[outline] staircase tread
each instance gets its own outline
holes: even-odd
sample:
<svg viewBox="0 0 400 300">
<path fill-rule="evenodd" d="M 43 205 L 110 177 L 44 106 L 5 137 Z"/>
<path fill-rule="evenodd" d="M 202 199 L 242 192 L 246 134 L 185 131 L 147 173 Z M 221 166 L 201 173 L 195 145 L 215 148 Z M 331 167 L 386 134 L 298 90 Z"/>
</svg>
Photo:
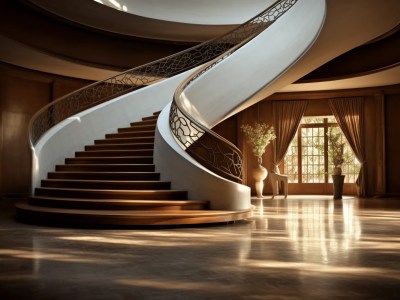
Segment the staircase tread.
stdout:
<svg viewBox="0 0 400 300">
<path fill-rule="evenodd" d="M 82 179 L 45 179 L 42 181 L 62 182 L 73 182 L 94 183 L 106 183 L 104 182 L 111 183 L 119 183 L 122 181 L 118 180 L 100 180 Z M 124 184 L 129 183 L 136 183 L 140 184 L 151 183 L 170 183 L 169 181 L 153 180 L 132 180 L 128 181 L 123 181 Z"/>
<path fill-rule="evenodd" d="M 150 133 L 154 134 L 155 133 L 155 129 L 151 129 L 149 130 L 136 130 L 135 133 L 142 133 L 146 134 Z M 117 129 L 125 129 L 132 128 L 132 126 L 128 126 L 130 127 L 122 127 Z M 108 134 L 121 134 L 121 132 L 117 132 L 119 131 L 115 132 L 107 133 Z"/>
<path fill-rule="evenodd" d="M 129 126 L 132 128 L 154 128 L 156 127 L 156 123 L 152 124 L 148 124 L 140 122 L 139 123 L 131 125 Z"/>
<path fill-rule="evenodd" d="M 75 151 L 78 153 L 88 153 L 86 152 L 95 153 L 101 153 L 114 152 L 118 153 L 118 152 L 122 153 L 131 152 L 137 152 L 150 151 L 154 151 L 153 147 L 148 149 L 139 149 L 123 150 L 119 149 L 113 150 L 100 150 L 82 151 Z"/>
<path fill-rule="evenodd" d="M 46 187 L 40 187 L 35 189 L 46 190 L 50 190 L 57 191 L 55 190 L 73 191 L 94 192 L 99 192 L 103 193 L 108 192 L 127 192 L 137 194 L 142 193 L 140 194 L 159 193 L 185 193 L 188 191 L 182 190 L 177 190 L 173 189 L 173 190 L 169 189 L 165 190 L 146 189 L 136 190 L 113 189 L 94 189 L 74 188 L 66 188 Z"/>
<path fill-rule="evenodd" d="M 154 166 L 154 164 L 126 164 L 120 163 L 122 164 L 106 164 L 108 165 L 100 164 L 77 164 L 67 165 L 70 166 L 102 166 Z M 58 166 L 66 166 L 66 164 L 62 164 L 64 165 L 55 165 Z"/>
<path fill-rule="evenodd" d="M 111 138 L 97 139 L 95 141 L 113 140 L 129 140 L 146 139 L 154 139 L 154 136 L 146 136 L 142 137 L 115 137 Z"/>
<path fill-rule="evenodd" d="M 71 161 L 71 162 L 84 161 L 99 161 L 99 163 L 103 161 L 107 161 L 107 160 L 116 162 L 124 160 L 134 160 L 138 161 L 143 160 L 153 160 L 153 156 L 146 156 L 138 155 L 136 156 L 94 156 L 74 157 L 66 158 L 66 162 Z"/>
<path fill-rule="evenodd" d="M 122 144 L 125 146 L 130 145 L 134 146 L 137 145 L 149 145 L 154 146 L 154 143 L 145 143 L 141 142 L 139 143 L 128 143 Z M 101 146 L 103 147 L 106 146 L 121 146 L 121 144 L 97 144 L 93 145 L 94 144 L 90 145 L 87 146 Z"/>
<path fill-rule="evenodd" d="M 131 125 L 124 127 L 120 127 L 117 129 L 128 128 L 152 128 L 149 130 L 154 130 L 154 129 L 156 126 L 156 124 L 134 124 L 136 125 Z M 143 131 L 145 131 L 144 129 Z"/>
<path fill-rule="evenodd" d="M 58 201 L 81 202 L 86 202 L 95 204 L 97 201 L 103 203 L 121 203 L 142 204 L 206 204 L 210 202 L 206 200 L 157 200 L 125 199 L 96 199 L 74 198 L 59 197 L 41 196 L 32 196 L 29 198 L 37 199 L 41 199 Z"/>
<path fill-rule="evenodd" d="M 164 216 L 168 217 L 181 216 L 191 216 L 195 217 L 202 216 L 202 217 L 209 216 L 228 215 L 233 214 L 239 214 L 245 212 L 252 211 L 250 210 L 233 211 L 217 210 L 175 210 L 171 211 L 155 210 L 150 211 L 148 210 L 89 210 L 79 209 L 53 208 L 36 206 L 23 203 L 18 203 L 20 204 L 16 204 L 17 207 L 34 211 L 50 212 L 57 213 L 69 214 L 82 215 L 107 215 L 111 216 L 115 215 L 124 216 L 146 217 L 153 216 Z"/>
<path fill-rule="evenodd" d="M 150 128 L 146 128 L 130 127 L 123 127 L 118 129 L 116 133 L 140 133 L 146 131 L 155 130 L 155 127 Z"/>
<path fill-rule="evenodd" d="M 128 172 L 118 171 L 113 172 L 111 171 L 56 171 L 54 172 L 48 172 L 48 179 L 64 179 L 81 180 L 79 179 L 88 180 L 114 180 L 125 181 L 148 180 L 160 180 L 160 172 L 145 172 L 147 171 L 139 172 L 134 172 L 126 171 Z"/>
<path fill-rule="evenodd" d="M 155 120 L 145 120 L 133 122 L 130 123 L 131 126 L 145 126 L 150 125 L 148 126 L 153 126 L 155 127 L 157 122 L 156 118 Z"/>
<path fill-rule="evenodd" d="M 96 160 L 97 159 L 116 159 L 114 158 L 121 159 L 138 158 L 153 158 L 153 156 L 148 156 L 139 155 L 135 156 L 116 156 L 118 157 L 112 156 L 107 156 L 85 157 L 71 157 L 66 159 L 77 159 L 81 160 L 92 159 Z"/>
<path fill-rule="evenodd" d="M 49 173 L 72 174 L 109 174 L 107 175 L 116 174 L 130 174 L 134 175 L 145 174 L 159 174 L 159 172 L 145 172 L 147 171 L 139 172 L 134 172 L 126 171 L 128 172 L 120 171 L 116 172 L 110 171 L 56 171 L 54 172 L 49 172 Z"/>
<path fill-rule="evenodd" d="M 140 135 L 139 136 L 138 132 L 119 132 L 115 133 L 109 133 L 105 135 L 105 139 L 120 138 L 134 138 L 132 137 L 140 138 L 144 138 L 149 137 L 154 138 L 155 136 L 155 132 L 147 133 L 140 133 Z"/>
<path fill-rule="evenodd" d="M 157 121 L 158 117 L 152 116 L 150 117 L 144 117 L 139 121 L 134 121 L 130 123 L 138 123 L 150 121 Z"/>
</svg>

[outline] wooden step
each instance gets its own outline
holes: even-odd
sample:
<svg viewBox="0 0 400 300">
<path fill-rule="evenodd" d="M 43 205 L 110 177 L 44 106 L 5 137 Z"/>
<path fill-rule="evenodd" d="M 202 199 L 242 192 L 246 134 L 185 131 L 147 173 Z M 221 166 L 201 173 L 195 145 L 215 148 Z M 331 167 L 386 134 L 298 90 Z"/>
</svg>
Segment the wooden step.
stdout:
<svg viewBox="0 0 400 300">
<path fill-rule="evenodd" d="M 157 120 L 158 119 L 150 119 L 148 120 L 144 120 L 135 122 L 131 122 L 130 125 L 130 126 L 134 126 L 151 125 L 156 126 Z"/>
<path fill-rule="evenodd" d="M 160 174 L 155 172 L 86 172 L 61 171 L 57 172 L 48 172 L 48 179 L 72 179 L 95 180 L 118 180 L 122 181 L 127 180 L 160 180 Z"/>
<path fill-rule="evenodd" d="M 18 203 L 16 207 L 18 219 L 30 223 L 53 224 L 71 224 L 76 226 L 111 225 L 155 226 L 178 225 L 189 225 L 213 223 L 226 223 L 249 218 L 253 215 L 251 210 L 233 211 L 199 210 L 179 210 L 175 211 L 161 210 L 147 210 L 143 211 L 133 210 L 90 210 L 64 209 L 47 207 L 33 206 L 26 203 Z"/>
<path fill-rule="evenodd" d="M 163 190 L 170 189 L 170 182 L 164 181 L 127 181 L 105 180 L 82 180 L 60 179 L 49 179 L 41 181 L 41 187 L 65 188 L 88 189 L 107 189 L 112 190 L 116 189 L 123 190 Z"/>
<path fill-rule="evenodd" d="M 138 132 L 149 131 L 155 131 L 155 126 L 152 126 L 146 125 L 144 126 L 140 126 L 128 127 L 118 128 L 117 133 L 130 133 L 134 132 L 134 133 Z"/>
<path fill-rule="evenodd" d="M 136 143 L 134 144 L 104 144 L 98 145 L 100 144 L 94 145 L 89 145 L 85 146 L 85 151 L 89 151 L 108 150 L 122 150 L 143 149 L 153 149 L 155 144 L 151 143 Z"/>
<path fill-rule="evenodd" d="M 69 198 L 57 197 L 35 196 L 29 197 L 29 204 L 38 206 L 63 208 L 82 209 L 111 210 L 194 210 L 207 209 L 209 204 L 208 201 L 194 200 L 134 200 L 112 199 L 85 199 Z"/>
<path fill-rule="evenodd" d="M 132 156 L 153 156 L 154 149 L 134 149 L 132 150 L 110 150 L 88 151 L 79 151 L 75 152 L 75 156 L 78 157 L 111 157 Z"/>
<path fill-rule="evenodd" d="M 150 116 L 144 117 L 142 119 L 143 121 L 152 120 L 157 120 L 159 116 L 160 115 L 154 115 Z"/>
<path fill-rule="evenodd" d="M 120 172 L 154 172 L 155 168 L 154 164 L 106 164 L 108 165 L 100 164 L 70 164 L 66 165 L 56 165 L 56 171 L 98 171 L 96 172 L 102 171 L 109 172 L 113 171 Z"/>
<path fill-rule="evenodd" d="M 127 132 L 123 132 L 106 134 L 105 137 L 108 138 L 124 138 L 143 137 L 153 137 L 154 139 L 155 133 L 154 129 L 153 131 L 145 131 Z"/>
<path fill-rule="evenodd" d="M 89 199 L 87 198 L 104 199 L 120 199 L 153 200 L 183 200 L 187 199 L 187 192 L 179 190 L 114 190 L 92 189 L 85 189 L 63 188 L 53 188 L 41 187 L 35 189 L 35 195 L 40 196 L 46 196 L 50 197 L 52 196 L 59 197 L 82 198 Z"/>
<path fill-rule="evenodd" d="M 158 112 L 154 112 L 153 115 L 154 116 L 160 116 L 158 115 L 162 112 L 160 111 L 156 111 Z"/>
<path fill-rule="evenodd" d="M 66 164 L 121 164 L 152 164 L 153 162 L 153 157 L 151 156 L 135 156 L 131 157 L 131 156 L 126 157 L 122 156 L 123 157 L 86 157 L 70 158 L 66 158 L 65 161 Z"/>
<path fill-rule="evenodd" d="M 110 144 L 127 144 L 146 143 L 154 143 L 154 137 L 133 137 L 129 138 L 111 138 L 95 140 L 94 143 L 95 145 Z"/>
</svg>

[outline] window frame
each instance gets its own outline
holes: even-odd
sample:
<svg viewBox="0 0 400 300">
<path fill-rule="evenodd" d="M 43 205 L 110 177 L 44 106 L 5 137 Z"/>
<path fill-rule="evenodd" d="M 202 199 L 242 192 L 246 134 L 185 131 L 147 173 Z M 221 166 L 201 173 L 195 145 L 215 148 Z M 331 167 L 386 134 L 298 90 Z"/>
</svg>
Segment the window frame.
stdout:
<svg viewBox="0 0 400 300">
<path fill-rule="evenodd" d="M 329 160 L 329 153 L 328 149 L 329 145 L 328 140 L 328 135 L 327 135 L 329 128 L 335 127 L 340 129 L 340 127 L 336 121 L 332 122 L 333 116 L 317 116 L 313 117 L 303 117 L 302 121 L 299 126 L 296 133 L 297 141 L 297 174 L 287 174 L 293 178 L 298 177 L 296 181 L 289 182 L 289 184 L 331 184 L 330 178 L 329 167 L 330 169 Z M 308 174 L 303 172 L 303 165 L 307 155 L 303 154 L 303 128 L 319 128 L 323 129 L 323 150 L 324 162 L 323 166 L 324 170 L 324 180 L 319 182 L 305 182 L 303 177 Z M 304 119 L 308 119 L 309 118 L 320 118 L 322 122 L 316 123 L 304 123 Z M 296 165 L 286 166 L 285 164 L 286 160 L 286 155 L 281 165 L 281 169 L 285 174 L 285 167 L 293 168 Z M 346 184 L 353 184 L 353 182 L 346 182 Z M 349 174 L 350 176 L 355 175 L 353 174 Z M 291 142 L 290 146 L 293 144 Z"/>
</svg>

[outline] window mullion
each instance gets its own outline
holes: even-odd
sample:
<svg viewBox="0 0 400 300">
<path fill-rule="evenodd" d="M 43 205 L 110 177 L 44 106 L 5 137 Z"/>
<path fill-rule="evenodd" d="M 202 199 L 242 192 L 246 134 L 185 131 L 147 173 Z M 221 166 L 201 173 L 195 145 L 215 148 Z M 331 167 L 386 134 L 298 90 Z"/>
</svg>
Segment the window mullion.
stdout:
<svg viewBox="0 0 400 300">
<path fill-rule="evenodd" d="M 329 176 L 328 172 L 329 168 L 328 153 L 328 135 L 327 137 L 328 129 L 328 119 L 326 118 L 324 118 L 324 127 L 323 125 L 324 131 L 324 163 L 325 179 L 325 183 L 328 183 L 329 181 Z"/>
<path fill-rule="evenodd" d="M 302 184 L 302 129 L 301 131 L 302 127 L 303 126 L 299 126 L 298 131 L 297 137 L 298 139 L 298 183 Z"/>
</svg>

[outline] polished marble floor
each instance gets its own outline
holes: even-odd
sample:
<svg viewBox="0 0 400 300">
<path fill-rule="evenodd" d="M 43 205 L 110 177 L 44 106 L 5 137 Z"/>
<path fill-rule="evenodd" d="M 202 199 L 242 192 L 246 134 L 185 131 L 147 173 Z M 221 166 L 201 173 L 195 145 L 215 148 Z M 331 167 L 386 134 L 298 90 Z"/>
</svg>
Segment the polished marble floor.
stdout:
<svg viewBox="0 0 400 300">
<path fill-rule="evenodd" d="M 336 200 L 323 196 L 291 196 L 286 200 L 279 197 L 275 199 L 254 200 L 255 214 L 252 220 L 216 226 L 168 229 L 70 229 L 33 226 L 14 222 L 11 201 L 4 199 L 0 203 L 0 299 L 104 300 L 123 299 L 281 299 L 400 299 L 400 199 L 364 199 L 348 198 Z"/>
</svg>

